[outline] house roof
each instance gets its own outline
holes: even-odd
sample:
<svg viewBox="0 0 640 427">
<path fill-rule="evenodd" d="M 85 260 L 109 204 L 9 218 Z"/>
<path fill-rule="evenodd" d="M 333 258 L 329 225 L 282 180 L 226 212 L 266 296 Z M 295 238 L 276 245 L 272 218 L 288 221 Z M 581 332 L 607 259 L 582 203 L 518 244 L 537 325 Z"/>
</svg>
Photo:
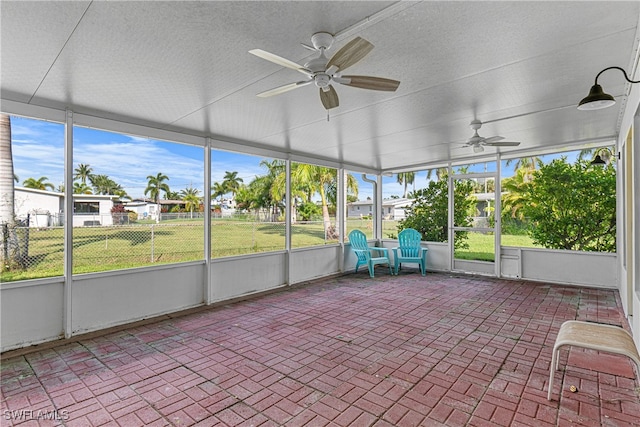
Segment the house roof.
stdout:
<svg viewBox="0 0 640 427">
<path fill-rule="evenodd" d="M 119 196 L 115 195 L 106 195 L 84 194 L 73 194 L 74 200 L 82 201 L 101 200 L 120 200 Z M 62 198 L 64 197 L 64 193 L 57 192 L 53 191 L 34 189 L 25 187 L 15 187 L 15 191 L 20 191 L 30 193 L 40 194 Z"/>
</svg>

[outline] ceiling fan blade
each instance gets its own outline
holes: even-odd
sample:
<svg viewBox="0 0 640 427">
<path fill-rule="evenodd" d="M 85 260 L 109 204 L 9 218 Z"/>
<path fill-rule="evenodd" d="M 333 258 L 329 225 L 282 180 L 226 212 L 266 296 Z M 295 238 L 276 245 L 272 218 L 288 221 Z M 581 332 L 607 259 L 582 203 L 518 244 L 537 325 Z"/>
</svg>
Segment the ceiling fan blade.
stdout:
<svg viewBox="0 0 640 427">
<path fill-rule="evenodd" d="M 389 79 L 369 76 L 354 76 L 343 76 L 339 78 L 334 78 L 336 82 L 346 85 L 365 89 L 383 91 L 396 91 L 401 81 Z"/>
<path fill-rule="evenodd" d="M 485 142 L 484 145 L 491 146 L 519 146 L 520 144 L 520 142 L 510 141 L 501 141 L 497 142 Z"/>
<path fill-rule="evenodd" d="M 360 37 L 356 37 L 344 46 L 333 55 L 327 64 L 327 69 L 333 66 L 340 70 L 343 70 L 355 64 L 365 57 L 374 47 L 370 42 Z"/>
<path fill-rule="evenodd" d="M 249 51 L 249 53 L 276 64 L 288 68 L 293 69 L 302 73 L 310 77 L 314 74 L 309 70 L 298 64 L 294 62 L 271 53 L 260 49 L 254 49 Z"/>
<path fill-rule="evenodd" d="M 485 143 L 486 142 L 494 142 L 499 141 L 504 139 L 504 137 L 500 136 L 492 136 L 494 137 L 484 138 Z"/>
<path fill-rule="evenodd" d="M 317 52 L 317 49 L 315 47 L 308 45 L 304 43 L 301 43 L 301 45 L 305 48 L 314 52 Z"/>
<path fill-rule="evenodd" d="M 302 81 L 288 84 L 268 90 L 260 93 L 255 96 L 262 97 L 268 97 L 284 93 L 299 87 L 305 86 L 312 83 L 312 79 L 307 81 Z"/>
<path fill-rule="evenodd" d="M 339 106 L 339 101 L 337 93 L 333 87 L 333 86 L 329 85 L 327 91 L 323 90 L 323 88 L 320 88 L 320 98 L 322 103 L 326 110 L 328 110 Z"/>
</svg>

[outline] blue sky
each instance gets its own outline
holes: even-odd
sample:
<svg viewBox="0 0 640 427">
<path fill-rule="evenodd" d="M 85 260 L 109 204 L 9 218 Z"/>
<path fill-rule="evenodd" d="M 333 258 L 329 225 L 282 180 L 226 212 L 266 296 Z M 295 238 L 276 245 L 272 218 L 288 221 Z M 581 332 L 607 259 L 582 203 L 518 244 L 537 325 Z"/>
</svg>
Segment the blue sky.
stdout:
<svg viewBox="0 0 640 427">
<path fill-rule="evenodd" d="M 202 191 L 204 185 L 203 168 L 204 148 L 84 128 L 76 127 L 74 131 L 74 169 L 80 164 L 88 164 L 93 169 L 92 173 L 106 175 L 122 186 L 132 198 L 143 197 L 148 175 L 155 175 L 160 172 L 170 177 L 168 183 L 172 191 L 179 191 L 192 186 Z M 46 177 L 56 188 L 64 183 L 64 126 L 60 124 L 12 116 L 12 147 L 15 173 L 19 178 L 19 185 L 28 178 Z M 265 158 L 217 150 L 212 150 L 212 182 L 222 182 L 226 171 L 235 172 L 247 184 L 257 176 L 267 172 L 259 163 Z M 402 196 L 403 188 L 394 177 L 383 177 L 383 197 Z M 360 173 L 353 173 L 359 183 L 359 200 L 372 196 L 372 186 L 362 181 Z M 420 188 L 427 186 L 426 171 L 416 172 L 415 187 Z M 503 166 L 503 172 L 511 173 L 512 168 Z"/>
<path fill-rule="evenodd" d="M 142 197 L 148 181 L 146 177 L 161 172 L 169 177 L 168 183 L 172 191 L 179 191 L 192 186 L 202 191 L 204 184 L 204 148 L 84 128 L 77 126 L 74 130 L 74 169 L 80 164 L 88 164 L 93 169 L 92 173 L 107 175 L 123 187 L 131 197 Z M 62 124 L 12 116 L 12 153 L 14 161 L 14 171 L 19 178 L 19 185 L 30 177 L 37 179 L 44 176 L 57 188 L 64 181 L 64 128 Z M 236 172 L 247 184 L 257 176 L 267 172 L 259 163 L 265 158 L 217 150 L 212 150 L 212 182 L 222 182 L 226 171 Z M 356 173 L 360 190 L 359 199 L 365 199 L 372 196 L 371 185 L 360 180 L 361 174 Z M 402 188 L 391 178 L 385 188 L 387 194 L 402 195 Z"/>
</svg>

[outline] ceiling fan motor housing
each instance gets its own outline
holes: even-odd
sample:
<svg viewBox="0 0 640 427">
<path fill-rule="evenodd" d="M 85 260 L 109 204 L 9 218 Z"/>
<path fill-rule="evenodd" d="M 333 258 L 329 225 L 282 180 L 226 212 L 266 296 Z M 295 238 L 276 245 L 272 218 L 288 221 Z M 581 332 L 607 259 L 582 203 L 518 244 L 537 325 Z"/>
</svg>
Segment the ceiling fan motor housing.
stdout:
<svg viewBox="0 0 640 427">
<path fill-rule="evenodd" d="M 311 40 L 314 47 L 317 50 L 325 49 L 325 50 L 329 49 L 332 45 L 334 38 L 332 34 L 325 32 L 319 32 L 312 35 Z"/>
</svg>

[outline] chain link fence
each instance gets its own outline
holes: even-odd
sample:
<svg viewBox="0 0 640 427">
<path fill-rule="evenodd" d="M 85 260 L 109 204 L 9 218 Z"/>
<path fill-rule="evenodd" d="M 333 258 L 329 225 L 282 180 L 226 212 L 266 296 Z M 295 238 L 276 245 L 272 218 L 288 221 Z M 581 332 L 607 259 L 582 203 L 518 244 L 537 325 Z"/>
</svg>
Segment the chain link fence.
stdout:
<svg viewBox="0 0 640 427">
<path fill-rule="evenodd" d="M 204 222 L 202 218 L 193 218 L 187 213 L 188 218 L 168 218 L 163 215 L 163 220 L 158 223 L 151 220 L 133 222 L 125 215 L 122 219 L 109 217 L 116 225 L 97 225 L 105 222 L 105 218 L 84 219 L 81 226 L 75 226 L 72 231 L 73 263 L 73 273 L 78 274 L 138 267 L 168 263 L 203 260 L 205 256 L 204 249 Z M 2 225 L 2 272 L 0 280 L 7 281 L 62 276 L 64 265 L 64 226 L 35 227 L 26 219 L 13 227 Z M 285 248 L 285 223 L 261 221 L 244 216 L 239 217 L 213 218 L 211 222 L 211 258 L 215 258 L 281 250 Z M 335 228 L 325 229 L 323 221 L 299 221 L 291 226 L 292 247 L 296 248 L 337 243 L 338 237 Z M 372 228 L 368 221 L 348 220 L 347 229 L 361 228 L 368 234 L 372 234 Z M 382 229 L 394 233 L 397 225 L 385 221 Z"/>
</svg>

